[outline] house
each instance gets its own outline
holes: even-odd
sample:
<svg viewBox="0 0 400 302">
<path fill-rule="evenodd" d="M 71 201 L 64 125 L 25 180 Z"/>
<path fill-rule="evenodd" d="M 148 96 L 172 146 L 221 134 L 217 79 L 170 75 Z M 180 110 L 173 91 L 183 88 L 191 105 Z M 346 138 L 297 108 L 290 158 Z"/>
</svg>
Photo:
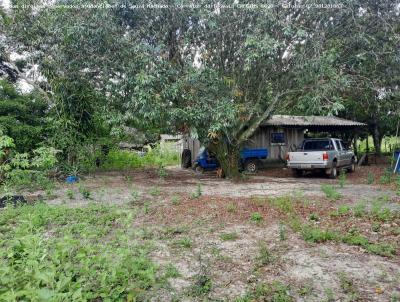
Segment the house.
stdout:
<svg viewBox="0 0 400 302">
<path fill-rule="evenodd" d="M 252 148 L 268 148 L 268 160 L 284 160 L 286 153 L 294 150 L 301 144 L 305 137 L 311 134 L 320 134 L 332 136 L 341 136 L 345 133 L 353 133 L 355 129 L 366 126 L 366 124 L 354 121 L 344 119 L 332 116 L 302 116 L 280 115 L 273 115 L 262 123 L 245 145 L 245 147 Z M 200 142 L 189 137 L 184 137 L 183 148 L 191 151 L 191 159 L 194 160 L 200 147 Z"/>
</svg>

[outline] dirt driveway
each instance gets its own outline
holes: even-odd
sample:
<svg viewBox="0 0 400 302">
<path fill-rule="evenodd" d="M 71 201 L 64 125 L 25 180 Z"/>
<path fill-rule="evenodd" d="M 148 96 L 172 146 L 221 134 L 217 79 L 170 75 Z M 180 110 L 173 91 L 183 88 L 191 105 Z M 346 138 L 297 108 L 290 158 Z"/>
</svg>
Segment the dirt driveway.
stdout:
<svg viewBox="0 0 400 302">
<path fill-rule="evenodd" d="M 296 195 L 308 197 L 322 197 L 326 194 L 321 190 L 321 186 L 325 184 L 334 186 L 343 197 L 342 201 L 354 203 L 361 201 L 373 201 L 379 197 L 383 197 L 394 202 L 390 205 L 396 209 L 398 198 L 395 192 L 388 188 L 360 183 L 360 181 L 346 181 L 342 188 L 338 186 L 338 180 L 331 180 L 324 177 L 314 176 L 306 176 L 298 178 L 288 177 L 277 177 L 261 175 L 250 175 L 241 181 L 235 182 L 217 178 L 214 172 L 210 172 L 200 175 L 189 169 L 185 170 L 178 167 L 167 167 L 167 177 L 161 179 L 154 168 L 139 171 L 98 173 L 94 176 L 86 178 L 82 184 L 91 191 L 94 199 L 113 203 L 121 203 L 128 202 L 131 197 L 132 189 L 143 195 L 147 194 L 149 190 L 158 190 L 167 194 L 192 193 L 200 187 L 203 195 L 238 198 L 239 197 Z M 57 197 L 50 201 L 54 203 L 61 203 L 66 195 L 62 193 L 71 186 L 63 185 L 56 192 Z M 76 203 L 87 202 L 77 194 L 76 198 L 68 203 Z M 78 186 L 71 188 L 76 191 Z"/>
</svg>

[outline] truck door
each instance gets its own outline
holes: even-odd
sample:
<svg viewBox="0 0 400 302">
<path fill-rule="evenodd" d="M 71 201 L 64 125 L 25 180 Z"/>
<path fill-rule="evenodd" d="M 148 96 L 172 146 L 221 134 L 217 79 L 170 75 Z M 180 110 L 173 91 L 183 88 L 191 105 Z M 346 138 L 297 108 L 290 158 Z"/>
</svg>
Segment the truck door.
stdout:
<svg viewBox="0 0 400 302">
<path fill-rule="evenodd" d="M 352 152 L 349 148 L 347 144 L 345 144 L 341 139 L 340 143 L 341 143 L 345 158 L 345 165 L 350 165 L 352 160 Z"/>
<path fill-rule="evenodd" d="M 346 157 L 345 152 L 341 143 L 340 140 L 335 139 L 334 141 L 336 146 L 337 152 L 337 166 L 340 167 L 346 165 Z"/>
</svg>

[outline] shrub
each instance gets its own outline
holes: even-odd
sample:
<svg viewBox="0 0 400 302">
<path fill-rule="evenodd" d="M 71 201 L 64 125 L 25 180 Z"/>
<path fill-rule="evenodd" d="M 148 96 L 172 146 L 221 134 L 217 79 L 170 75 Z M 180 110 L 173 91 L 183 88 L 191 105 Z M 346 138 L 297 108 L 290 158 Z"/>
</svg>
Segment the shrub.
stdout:
<svg viewBox="0 0 400 302">
<path fill-rule="evenodd" d="M 332 231 L 328 230 L 322 230 L 318 228 L 314 228 L 309 226 L 305 226 L 302 231 L 303 240 L 314 243 L 318 243 L 335 240 L 338 238 L 338 234 Z"/>
<path fill-rule="evenodd" d="M 261 267 L 269 264 L 273 262 L 274 258 L 271 252 L 265 243 L 259 242 L 258 250 L 258 254 L 256 258 L 256 265 L 257 267 Z"/>
<path fill-rule="evenodd" d="M 129 151 L 116 149 L 109 152 L 102 166 L 102 169 L 107 170 L 121 170 L 134 169 L 144 167 L 159 167 L 159 176 L 163 177 L 167 176 L 165 170 L 161 171 L 166 166 L 171 165 L 175 165 L 179 164 L 179 155 L 176 151 L 165 150 L 157 146 L 156 148 L 152 149 L 142 156 L 136 152 Z"/>
<path fill-rule="evenodd" d="M 0 130 L 0 158 L 2 161 L 0 164 L 0 182 L 6 183 L 5 185 L 16 189 L 29 188 L 39 188 L 48 189 L 53 184 L 48 177 L 50 170 L 54 167 L 57 162 L 56 155 L 58 151 L 50 147 L 41 147 L 34 150 L 31 154 L 25 153 L 17 153 L 12 151 L 15 145 L 13 141 L 10 137 L 3 135 Z"/>
<path fill-rule="evenodd" d="M 252 221 L 258 223 L 262 221 L 263 219 L 262 215 L 258 212 L 255 212 L 251 214 L 250 219 Z"/>
<path fill-rule="evenodd" d="M 342 196 L 332 185 L 324 184 L 322 186 L 321 184 L 321 189 L 325 194 L 325 195 L 329 200 L 334 201 L 335 201 L 341 198 Z"/>
</svg>

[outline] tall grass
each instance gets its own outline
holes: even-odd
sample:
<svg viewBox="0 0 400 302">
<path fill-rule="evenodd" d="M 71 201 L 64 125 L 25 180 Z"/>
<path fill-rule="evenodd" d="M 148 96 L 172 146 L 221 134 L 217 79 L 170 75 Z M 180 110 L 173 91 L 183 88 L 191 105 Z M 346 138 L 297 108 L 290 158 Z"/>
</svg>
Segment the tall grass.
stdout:
<svg viewBox="0 0 400 302">
<path fill-rule="evenodd" d="M 146 167 L 162 167 L 170 165 L 178 165 L 180 160 L 178 152 L 172 150 L 166 149 L 161 149 L 159 146 L 147 152 L 143 157 L 137 153 L 132 151 L 120 150 L 116 149 L 110 151 L 102 166 L 103 170 L 123 170 L 139 168 Z"/>
</svg>

